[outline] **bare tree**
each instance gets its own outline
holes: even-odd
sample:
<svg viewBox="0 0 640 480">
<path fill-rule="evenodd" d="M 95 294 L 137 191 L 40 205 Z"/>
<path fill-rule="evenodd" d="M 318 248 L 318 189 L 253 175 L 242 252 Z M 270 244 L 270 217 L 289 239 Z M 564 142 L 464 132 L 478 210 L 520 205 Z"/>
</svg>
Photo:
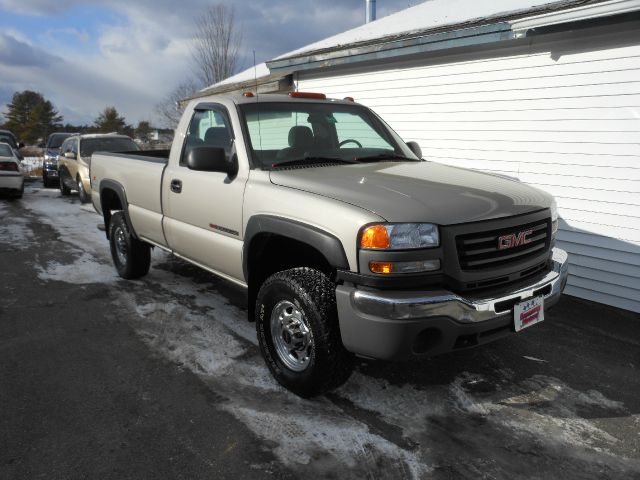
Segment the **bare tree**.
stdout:
<svg viewBox="0 0 640 480">
<path fill-rule="evenodd" d="M 159 117 L 162 124 L 167 128 L 175 128 L 177 125 L 182 115 L 183 111 L 178 102 L 193 95 L 199 89 L 194 80 L 185 80 L 176 86 L 167 96 L 163 101 L 156 106 L 155 110 Z"/>
<path fill-rule="evenodd" d="M 216 4 L 209 7 L 201 18 L 196 20 L 196 34 L 193 45 L 192 54 L 196 69 L 198 80 L 205 86 L 210 86 L 236 73 L 238 65 L 238 54 L 242 39 L 242 33 L 236 28 L 234 7 L 221 4 Z"/>
</svg>

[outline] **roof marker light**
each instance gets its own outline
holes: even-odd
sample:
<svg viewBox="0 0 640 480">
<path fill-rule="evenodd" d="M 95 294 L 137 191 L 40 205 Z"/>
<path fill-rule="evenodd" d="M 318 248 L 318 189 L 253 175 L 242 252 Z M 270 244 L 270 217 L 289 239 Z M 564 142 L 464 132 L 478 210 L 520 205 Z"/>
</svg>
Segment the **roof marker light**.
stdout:
<svg viewBox="0 0 640 480">
<path fill-rule="evenodd" d="M 254 94 L 252 92 L 248 91 L 247 91 L 243 93 L 243 96 L 246 97 L 254 97 Z"/>
<path fill-rule="evenodd" d="M 318 99 L 322 99 L 322 100 L 326 99 L 326 95 L 322 93 L 302 92 L 289 92 L 289 96 L 293 98 L 303 98 Z"/>
<path fill-rule="evenodd" d="M 354 98 L 350 96 L 346 96 L 348 97 L 344 97 L 343 100 L 346 101 L 351 102 L 355 102 Z"/>
</svg>

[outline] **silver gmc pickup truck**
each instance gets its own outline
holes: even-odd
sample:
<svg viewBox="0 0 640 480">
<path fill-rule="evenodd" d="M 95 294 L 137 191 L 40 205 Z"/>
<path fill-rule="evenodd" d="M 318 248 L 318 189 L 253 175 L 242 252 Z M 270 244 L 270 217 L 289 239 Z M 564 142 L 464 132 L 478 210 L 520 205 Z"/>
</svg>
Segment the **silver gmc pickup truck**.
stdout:
<svg viewBox="0 0 640 480">
<path fill-rule="evenodd" d="M 567 279 L 567 254 L 554 246 L 558 220 L 555 201 L 550 195 L 510 178 L 442 165 L 421 159 L 420 147 L 414 142 L 405 143 L 377 114 L 350 99 L 332 100 L 318 94 L 297 92 L 286 95 L 254 95 L 249 92 L 235 96 L 212 96 L 192 101 L 181 119 L 170 151 L 134 152 L 127 154 L 93 154 L 90 173 L 93 204 L 104 220 L 115 267 L 122 278 L 131 279 L 146 275 L 150 266 L 150 248 L 159 247 L 247 289 L 250 321 L 255 321 L 260 349 L 271 372 L 280 384 L 301 396 L 317 395 L 343 383 L 351 373 L 354 356 L 388 360 L 407 360 L 481 345 L 543 321 L 545 311 L 558 301 Z"/>
</svg>

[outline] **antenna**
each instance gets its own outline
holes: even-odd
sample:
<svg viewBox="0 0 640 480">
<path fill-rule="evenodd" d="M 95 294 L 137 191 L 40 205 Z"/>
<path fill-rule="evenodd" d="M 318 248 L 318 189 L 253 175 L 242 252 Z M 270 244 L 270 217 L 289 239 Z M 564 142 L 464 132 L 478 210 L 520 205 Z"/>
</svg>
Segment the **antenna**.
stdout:
<svg viewBox="0 0 640 480">
<path fill-rule="evenodd" d="M 256 97 L 258 97 L 258 91 L 257 72 L 256 57 L 255 48 L 253 51 L 254 71 L 254 78 L 256 94 Z"/>
</svg>

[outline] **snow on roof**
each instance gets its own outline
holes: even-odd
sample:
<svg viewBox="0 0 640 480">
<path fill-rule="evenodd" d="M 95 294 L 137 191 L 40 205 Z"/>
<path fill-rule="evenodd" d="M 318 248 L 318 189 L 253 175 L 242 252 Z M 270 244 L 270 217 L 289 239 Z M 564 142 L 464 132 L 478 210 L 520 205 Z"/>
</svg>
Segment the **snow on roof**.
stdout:
<svg viewBox="0 0 640 480">
<path fill-rule="evenodd" d="M 243 82 L 252 80 L 255 78 L 260 78 L 265 77 L 270 75 L 270 71 L 265 63 L 260 63 L 245 70 L 225 79 L 202 90 L 203 91 L 208 90 L 214 87 L 231 84 Z"/>
<path fill-rule="evenodd" d="M 414 31 L 421 31 L 466 23 L 482 19 L 503 15 L 507 13 L 523 12 L 544 5 L 567 3 L 566 1 L 529 0 L 429 0 L 420 4 L 355 28 L 308 45 L 277 57 L 274 60 L 298 56 L 305 53 L 334 48 L 355 43 L 369 41 L 389 36 L 397 35 Z"/>
<path fill-rule="evenodd" d="M 428 0 L 420 4 L 327 38 L 275 57 L 272 61 L 294 57 L 323 50 L 400 35 L 457 26 L 497 17 L 514 16 L 526 16 L 528 12 L 548 5 L 557 8 L 582 4 L 595 3 L 599 0 L 453 0 Z M 202 90 L 205 93 L 213 88 L 268 77 L 271 73 L 266 63 L 260 63 L 255 67 L 251 67 L 246 70 Z"/>
</svg>

